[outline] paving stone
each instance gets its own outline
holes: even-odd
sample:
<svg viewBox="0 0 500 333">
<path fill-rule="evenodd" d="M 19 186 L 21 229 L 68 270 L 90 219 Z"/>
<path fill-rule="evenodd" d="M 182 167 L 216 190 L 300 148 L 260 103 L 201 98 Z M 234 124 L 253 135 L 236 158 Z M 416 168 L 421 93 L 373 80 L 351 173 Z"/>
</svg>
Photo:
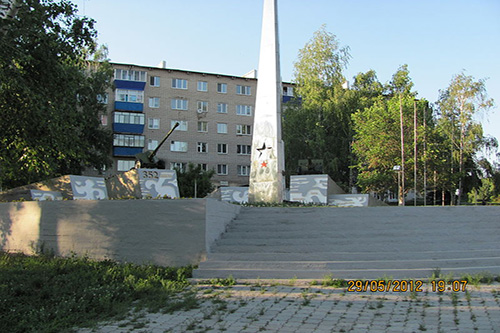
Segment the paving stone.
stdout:
<svg viewBox="0 0 500 333">
<path fill-rule="evenodd" d="M 306 288 L 275 286 L 276 294 L 285 295 L 278 298 L 273 294 L 262 295 L 259 291 L 250 292 L 243 286 L 237 285 L 232 288 L 228 297 L 222 299 L 227 302 L 227 310 L 221 311 L 209 300 L 200 304 L 200 310 L 180 311 L 171 314 L 153 313 L 147 314 L 139 322 L 147 325 L 135 331 L 131 319 L 104 324 L 95 330 L 81 329 L 78 333 L 101 332 L 163 332 L 170 329 L 174 332 L 184 332 L 194 321 L 198 330 L 210 328 L 217 332 L 225 329 L 229 332 L 256 332 L 263 328 L 269 332 L 337 332 L 342 330 L 360 332 L 420 332 L 421 327 L 431 331 L 460 332 L 500 332 L 500 307 L 490 290 L 499 290 L 499 284 L 470 291 L 470 303 L 466 302 L 464 296 L 459 300 L 464 299 L 463 304 L 453 305 L 449 294 L 437 295 L 433 293 L 418 295 L 419 301 L 409 301 L 407 296 L 388 294 L 381 300 L 378 295 L 355 294 L 343 295 L 342 289 L 333 289 L 313 288 L 328 294 L 328 301 L 319 301 L 317 295 L 315 305 L 302 306 L 304 300 L 301 294 Z M 247 296 L 245 306 L 239 302 Z"/>
</svg>

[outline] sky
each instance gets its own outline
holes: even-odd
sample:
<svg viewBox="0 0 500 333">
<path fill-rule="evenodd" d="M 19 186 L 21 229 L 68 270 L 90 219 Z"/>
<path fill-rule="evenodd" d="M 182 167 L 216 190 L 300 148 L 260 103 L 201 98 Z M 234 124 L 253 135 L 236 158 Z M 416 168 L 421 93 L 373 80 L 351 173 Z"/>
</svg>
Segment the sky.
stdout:
<svg viewBox="0 0 500 333">
<path fill-rule="evenodd" d="M 500 0 L 278 0 L 281 67 L 283 81 L 293 81 L 294 66 L 300 50 L 325 23 L 327 31 L 333 33 L 342 46 L 349 46 L 351 58 L 345 74 L 351 83 L 355 74 L 373 69 L 382 83 L 387 83 L 401 65 L 407 64 L 419 98 L 437 102 L 440 90 L 447 89 L 453 76 L 463 72 L 477 79 L 486 79 L 487 94 L 495 100 L 495 107 L 477 119 L 482 122 L 485 134 L 500 138 Z M 78 6 L 80 14 L 96 19 L 99 43 L 108 45 L 110 61 L 137 65 L 156 66 L 165 59 L 168 68 L 242 76 L 258 66 L 263 0 L 71 0 Z"/>
</svg>

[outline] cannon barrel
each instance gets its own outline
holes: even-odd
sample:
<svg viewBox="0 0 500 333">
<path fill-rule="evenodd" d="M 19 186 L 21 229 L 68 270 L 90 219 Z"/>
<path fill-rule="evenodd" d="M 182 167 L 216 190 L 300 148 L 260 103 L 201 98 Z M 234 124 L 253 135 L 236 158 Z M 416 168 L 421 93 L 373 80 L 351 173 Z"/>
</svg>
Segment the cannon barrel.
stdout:
<svg viewBox="0 0 500 333">
<path fill-rule="evenodd" d="M 164 169 L 164 165 L 163 168 L 159 162 L 155 157 L 158 151 L 175 129 L 180 125 L 178 121 L 175 124 L 165 136 L 153 152 L 149 150 L 135 155 L 136 159 L 136 164 L 135 168 L 153 168 Z"/>
<path fill-rule="evenodd" d="M 180 124 L 181 123 L 177 122 L 175 124 L 166 135 L 159 144 L 155 150 L 151 153 L 149 157 L 150 161 L 155 157 L 157 153 L 160 148 L 172 133 Z"/>
</svg>

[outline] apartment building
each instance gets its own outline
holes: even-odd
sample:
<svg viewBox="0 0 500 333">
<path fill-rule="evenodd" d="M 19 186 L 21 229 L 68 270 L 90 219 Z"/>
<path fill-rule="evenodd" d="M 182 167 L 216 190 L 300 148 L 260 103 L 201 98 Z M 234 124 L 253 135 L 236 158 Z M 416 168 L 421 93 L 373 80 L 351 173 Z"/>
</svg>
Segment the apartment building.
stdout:
<svg viewBox="0 0 500 333">
<path fill-rule="evenodd" d="M 256 89 L 257 83 L 255 70 L 243 76 L 236 76 L 171 69 L 164 67 L 150 67 L 117 63 L 112 63 L 114 70 L 114 81 L 113 90 L 108 93 L 108 116 L 103 118 L 103 122 L 111 126 L 114 134 L 113 147 L 113 169 L 107 172 L 114 173 L 128 170 L 134 166 L 135 154 L 157 148 L 163 138 L 177 121 L 180 125 L 158 151 L 157 156 L 166 162 L 166 168 L 178 167 L 185 170 L 190 162 L 207 170 L 213 169 L 215 173 L 213 179 L 215 186 L 243 186 L 248 185 L 250 170 L 250 161 Z M 284 102 L 293 97 L 293 84 L 283 83 Z"/>
</svg>

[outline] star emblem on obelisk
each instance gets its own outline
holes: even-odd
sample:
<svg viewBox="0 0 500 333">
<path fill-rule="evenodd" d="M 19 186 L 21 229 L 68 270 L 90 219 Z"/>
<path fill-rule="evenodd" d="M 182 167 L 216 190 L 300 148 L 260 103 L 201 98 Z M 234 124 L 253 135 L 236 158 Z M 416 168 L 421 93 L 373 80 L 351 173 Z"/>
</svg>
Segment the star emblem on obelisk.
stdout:
<svg viewBox="0 0 500 333">
<path fill-rule="evenodd" d="M 266 147 L 266 143 L 264 142 L 262 147 L 261 148 L 257 148 L 257 152 L 258 150 L 260 154 L 259 155 L 259 159 L 262 155 L 264 150 L 265 151 L 267 149 L 272 149 L 272 147 Z"/>
</svg>

